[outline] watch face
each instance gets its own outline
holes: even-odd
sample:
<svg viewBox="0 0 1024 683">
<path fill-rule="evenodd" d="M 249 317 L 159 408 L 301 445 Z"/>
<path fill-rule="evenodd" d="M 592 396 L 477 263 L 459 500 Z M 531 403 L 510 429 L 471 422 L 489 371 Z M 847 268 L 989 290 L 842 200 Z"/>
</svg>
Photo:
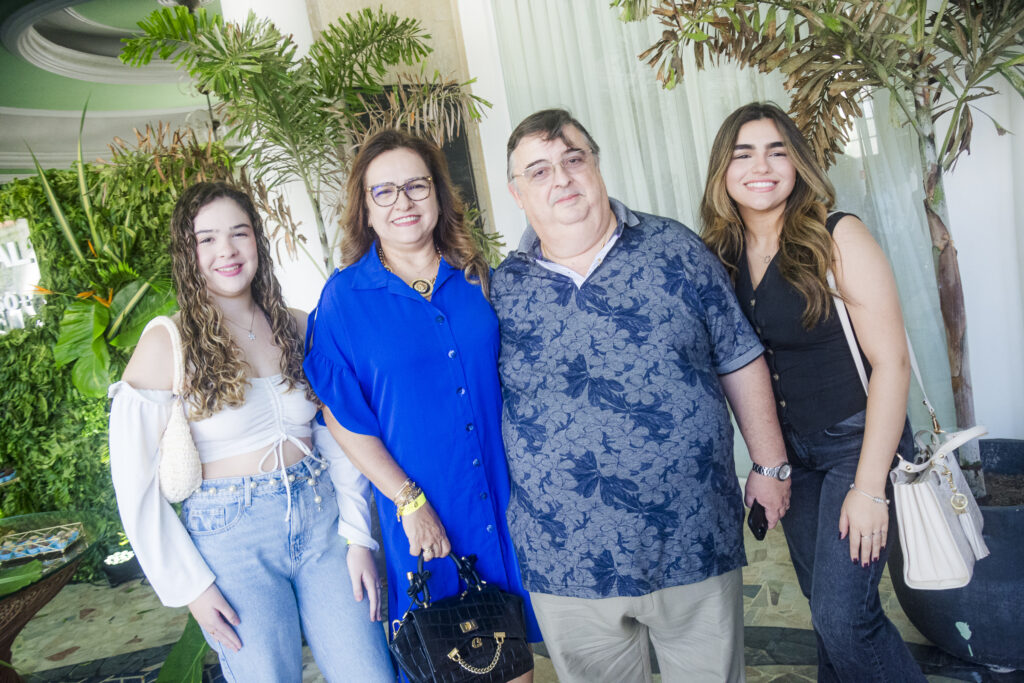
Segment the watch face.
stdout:
<svg viewBox="0 0 1024 683">
<path fill-rule="evenodd" d="M 791 466 L 787 463 L 783 463 L 785 464 L 780 465 L 777 477 L 781 482 L 789 478 L 791 474 Z"/>
</svg>

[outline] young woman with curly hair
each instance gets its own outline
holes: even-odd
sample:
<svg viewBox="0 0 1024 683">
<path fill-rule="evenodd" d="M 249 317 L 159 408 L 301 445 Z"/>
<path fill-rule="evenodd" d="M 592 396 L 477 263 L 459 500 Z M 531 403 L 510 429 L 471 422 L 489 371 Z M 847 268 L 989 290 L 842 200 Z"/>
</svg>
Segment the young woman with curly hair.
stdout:
<svg viewBox="0 0 1024 683">
<path fill-rule="evenodd" d="M 376 497 L 387 557 L 390 634 L 394 631 L 409 605 L 407 572 L 415 571 L 421 551 L 430 573 L 430 595 L 434 600 L 460 591 L 455 565 L 445 558 L 451 549 L 461 556 L 476 554 L 478 574 L 486 581 L 527 598 L 504 516 L 511 491 L 501 431 L 501 396 L 497 370 L 499 343 L 497 318 L 488 301 L 489 269 L 463 221 L 463 209 L 438 146 L 398 130 L 385 130 L 363 144 L 350 170 L 342 249 L 345 266 L 328 280 L 311 320 L 305 371 L 324 406 L 328 424 L 354 463 L 378 489 Z M 539 640 L 539 630 L 528 607 L 531 640 Z"/>
<path fill-rule="evenodd" d="M 836 193 L 794 122 L 775 104 L 752 103 L 739 108 L 724 121 L 714 142 L 701 209 L 702 237 L 731 274 L 740 304 L 765 346 L 789 462 L 773 469 L 780 478 L 791 472 L 791 506 L 782 523 L 802 592 L 808 597 L 818 645 L 818 681 L 924 681 L 923 675 L 879 602 L 878 585 L 896 529 L 887 474 L 897 451 L 910 454 L 913 445 L 905 412 L 910 368 L 896 284 L 883 252 L 858 217 L 832 211 Z M 860 351 L 870 366 L 869 392 L 866 397 L 832 300 L 837 293 L 849 309 Z M 826 278 L 831 269 L 839 291 L 834 293 Z"/>
<path fill-rule="evenodd" d="M 394 676 L 380 625 L 379 586 L 371 552 L 366 484 L 316 417 L 318 405 L 302 371 L 305 314 L 285 308 L 262 223 L 248 195 L 223 183 L 200 183 L 187 189 L 178 201 L 171 220 L 171 251 L 180 312 L 174 316 L 184 357 L 186 414 L 202 465 L 202 485 L 183 501 L 180 518 L 162 495 L 158 478 L 159 442 L 171 413 L 174 354 L 170 332 L 161 324 L 147 326 L 120 381 L 111 386 L 110 466 L 124 527 L 150 582 L 165 606 L 187 605 L 218 655 L 226 678 L 235 682 L 301 680 L 303 634 L 327 680 L 394 681 Z M 356 603 L 367 592 L 370 618 Z"/>
</svg>

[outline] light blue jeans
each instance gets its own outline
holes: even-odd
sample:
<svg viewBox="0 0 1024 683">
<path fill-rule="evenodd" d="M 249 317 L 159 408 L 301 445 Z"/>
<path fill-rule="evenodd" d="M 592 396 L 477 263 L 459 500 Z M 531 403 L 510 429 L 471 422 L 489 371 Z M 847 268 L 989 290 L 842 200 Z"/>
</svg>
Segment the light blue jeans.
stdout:
<svg viewBox="0 0 1024 683">
<path fill-rule="evenodd" d="M 218 652 L 225 679 L 245 683 L 280 681 L 289 683 L 301 680 L 301 650 L 303 633 L 323 676 L 329 681 L 393 682 L 395 677 L 381 624 L 369 621 L 368 602 L 355 602 L 345 560 L 347 549 L 344 540 L 337 533 L 338 513 L 334 487 L 324 466 L 309 456 L 286 470 L 291 490 L 291 508 L 288 522 L 288 496 L 279 471 L 258 476 L 207 480 L 183 503 L 181 517 L 195 544 L 216 577 L 216 585 L 239 616 L 240 623 L 235 629 L 243 645 L 237 653 L 222 647 L 204 632 L 209 644 Z"/>
</svg>

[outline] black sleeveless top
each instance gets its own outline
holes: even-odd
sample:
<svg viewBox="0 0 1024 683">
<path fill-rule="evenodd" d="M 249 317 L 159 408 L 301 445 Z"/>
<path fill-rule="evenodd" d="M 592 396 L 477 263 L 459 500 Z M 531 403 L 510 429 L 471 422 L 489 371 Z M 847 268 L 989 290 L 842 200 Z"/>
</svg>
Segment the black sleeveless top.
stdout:
<svg viewBox="0 0 1024 683">
<path fill-rule="evenodd" d="M 745 247 L 739 258 L 735 290 L 741 307 L 766 349 L 764 357 L 769 367 L 779 420 L 802 433 L 812 433 L 821 430 L 866 408 L 866 397 L 838 317 L 832 305 L 828 317 L 824 317 L 809 331 L 802 326 L 805 298 L 781 276 L 774 256 L 757 288 L 752 287 Z M 829 216 L 826 225 L 830 235 L 840 219 L 848 214 L 836 212 Z M 865 359 L 865 365 L 870 375 L 870 369 Z"/>
</svg>

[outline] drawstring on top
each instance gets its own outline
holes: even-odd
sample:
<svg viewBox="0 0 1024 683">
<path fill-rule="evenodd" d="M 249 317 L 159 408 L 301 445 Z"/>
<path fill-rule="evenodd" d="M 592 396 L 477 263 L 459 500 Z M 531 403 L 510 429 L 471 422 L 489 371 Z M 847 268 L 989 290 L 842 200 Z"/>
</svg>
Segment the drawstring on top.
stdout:
<svg viewBox="0 0 1024 683">
<path fill-rule="evenodd" d="M 286 471 L 283 453 L 283 446 L 286 441 L 295 445 L 304 455 L 309 457 L 318 463 L 318 468 L 310 472 L 312 478 L 315 501 L 319 507 L 321 498 L 316 489 L 317 475 L 327 467 L 326 463 L 299 439 L 290 435 L 284 435 L 273 444 L 259 461 L 258 467 L 259 473 L 266 474 L 277 470 L 286 489 L 287 507 L 285 521 L 290 521 L 290 514 L 292 505 L 291 498 L 290 478 Z M 275 455 L 270 469 L 265 469 L 265 463 L 271 454 Z"/>
</svg>

